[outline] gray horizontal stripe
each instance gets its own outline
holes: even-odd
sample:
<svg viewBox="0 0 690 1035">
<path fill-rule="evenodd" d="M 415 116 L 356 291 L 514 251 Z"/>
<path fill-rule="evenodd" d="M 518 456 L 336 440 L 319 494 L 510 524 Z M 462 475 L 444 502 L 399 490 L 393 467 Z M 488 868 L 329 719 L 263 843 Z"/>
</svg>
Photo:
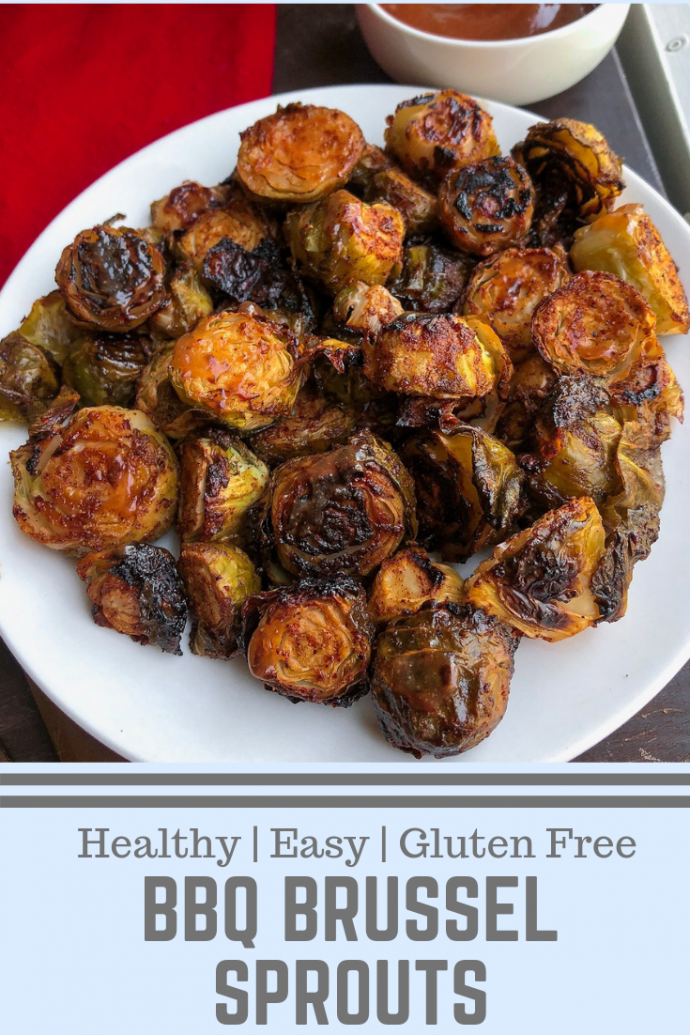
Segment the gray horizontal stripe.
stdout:
<svg viewBox="0 0 690 1035">
<path fill-rule="evenodd" d="M 484 795 L 453 796 L 449 795 L 435 796 L 420 795 L 408 796 L 352 795 L 333 797 L 327 795 L 243 796 L 155 795 L 125 796 L 77 795 L 73 796 L 19 795 L 11 796 L 5 795 L 0 802 L 0 808 L 219 808 L 227 809 L 294 808 L 353 808 L 360 809 L 439 808 L 450 809 L 506 808 L 687 808 L 690 804 L 690 796 L 631 795 L 627 796 L 572 796 L 554 795 L 528 796 Z"/>
</svg>

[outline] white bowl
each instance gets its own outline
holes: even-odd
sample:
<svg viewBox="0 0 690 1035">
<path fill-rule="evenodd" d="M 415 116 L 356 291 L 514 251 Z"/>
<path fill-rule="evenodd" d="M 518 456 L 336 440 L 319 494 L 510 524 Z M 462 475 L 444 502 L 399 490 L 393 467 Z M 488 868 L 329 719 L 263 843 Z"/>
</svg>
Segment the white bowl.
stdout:
<svg viewBox="0 0 690 1035">
<path fill-rule="evenodd" d="M 595 68 L 612 48 L 624 24 L 630 5 L 604 3 L 582 18 L 562 27 L 543 34 L 515 40 L 485 41 L 462 40 L 435 35 L 412 28 L 386 13 L 379 4 L 357 4 L 357 16 L 364 39 L 374 59 L 397 82 L 447 87 L 514 105 L 529 104 L 560 93 L 581 80 Z"/>
</svg>

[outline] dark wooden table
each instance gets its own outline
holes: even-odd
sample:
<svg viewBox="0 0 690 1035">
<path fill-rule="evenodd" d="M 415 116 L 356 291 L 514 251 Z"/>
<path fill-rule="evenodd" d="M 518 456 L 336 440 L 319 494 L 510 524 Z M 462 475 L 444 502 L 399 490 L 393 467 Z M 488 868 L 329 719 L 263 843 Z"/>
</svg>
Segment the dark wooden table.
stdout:
<svg viewBox="0 0 690 1035">
<path fill-rule="evenodd" d="M 381 83 L 390 81 L 371 58 L 358 32 L 353 5 L 279 5 L 278 28 L 273 93 L 347 83 Z M 84 732 L 34 687 L 30 689 L 20 668 L 0 640 L 0 761 L 113 761 L 119 758 Z M 628 165 L 664 193 L 655 162 L 638 117 L 615 49 L 588 78 L 563 94 L 531 107 L 545 118 L 565 116 L 593 123 L 603 132 L 617 153 L 625 156 Z M 581 756 L 577 761 L 600 762 L 690 762 L 690 663 L 645 709 L 605 740 Z"/>
</svg>

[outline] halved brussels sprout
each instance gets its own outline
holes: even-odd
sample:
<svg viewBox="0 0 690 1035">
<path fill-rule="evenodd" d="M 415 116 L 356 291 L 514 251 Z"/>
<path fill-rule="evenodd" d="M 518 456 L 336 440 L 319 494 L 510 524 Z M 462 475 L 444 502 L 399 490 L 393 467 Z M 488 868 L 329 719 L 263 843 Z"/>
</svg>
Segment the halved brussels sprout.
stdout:
<svg viewBox="0 0 690 1035">
<path fill-rule="evenodd" d="M 388 627 L 376 640 L 371 675 L 371 693 L 383 735 L 394 746 L 419 758 L 425 753 L 440 758 L 458 754 L 477 745 L 493 731 L 504 715 L 507 705 L 518 637 L 498 621 L 478 610 L 450 603 L 444 606 L 423 610 Z"/>
<path fill-rule="evenodd" d="M 388 283 L 389 289 L 401 302 L 406 310 L 434 313 L 449 313 L 462 296 L 474 265 L 474 260 L 468 256 L 442 247 L 428 240 L 409 242 L 403 251 L 401 274 Z"/>
<path fill-rule="evenodd" d="M 387 128 L 384 134 L 387 151 L 395 155 L 407 173 L 423 182 L 434 184 L 441 180 L 452 170 L 500 154 L 491 116 L 471 97 L 450 89 L 415 97 L 398 105 L 394 115 L 387 118 Z"/>
<path fill-rule="evenodd" d="M 210 209 L 222 207 L 228 199 L 229 188 L 224 185 L 208 188 L 194 181 L 185 180 L 182 184 L 176 187 L 167 195 L 151 204 L 151 221 L 154 228 L 166 234 L 176 231 L 187 229 Z"/>
<path fill-rule="evenodd" d="M 370 183 L 374 175 L 385 170 L 397 168 L 396 164 L 390 156 L 377 146 L 365 143 L 363 150 L 351 174 L 347 184 L 348 189 L 353 189 L 356 193 L 365 191 Z"/>
<path fill-rule="evenodd" d="M 430 233 L 436 226 L 438 221 L 436 197 L 414 181 L 399 169 L 392 167 L 378 172 L 371 176 L 364 192 L 364 199 L 369 203 L 386 202 L 402 214 L 408 235 Z"/>
<path fill-rule="evenodd" d="M 567 197 L 567 206 L 576 222 L 590 221 L 611 207 L 625 185 L 622 179 L 622 164 L 620 158 L 611 151 L 603 135 L 591 125 L 562 117 L 547 123 L 540 123 L 530 128 L 525 140 L 514 147 L 512 154 L 527 170 L 536 188 L 550 198 L 565 190 Z"/>
<path fill-rule="evenodd" d="M 336 109 L 293 103 L 260 120 L 240 134 L 241 142 L 237 162 L 237 174 L 244 187 L 254 196 L 264 201 L 297 203 L 315 201 L 336 190 L 347 182 L 365 147 L 365 142 L 359 126 L 347 115 Z"/>
<path fill-rule="evenodd" d="M 345 190 L 339 190 L 322 201 L 293 211 L 287 215 L 285 230 L 293 258 L 305 276 L 313 278 L 335 295 L 352 281 L 362 281 L 368 284 L 384 284 L 401 258 L 405 230 L 403 218 L 397 210 L 385 203 L 367 204 Z"/>
<path fill-rule="evenodd" d="M 164 304 L 166 297 L 164 281 L 165 265 L 161 252 L 147 241 L 142 231 L 100 225 L 82 232 L 63 251 L 56 269 L 56 281 L 72 317 L 81 326 L 113 332 L 123 332 L 140 326 Z"/>
<path fill-rule="evenodd" d="M 399 301 L 382 285 L 369 285 L 358 281 L 342 289 L 334 299 L 333 308 L 333 315 L 336 321 L 344 325 L 351 330 L 363 335 L 368 333 L 375 335 L 387 324 L 394 320 L 403 313 L 403 308 Z"/>
<path fill-rule="evenodd" d="M 373 627 L 367 609 L 365 591 L 353 580 L 343 577 L 330 579 L 307 579 L 289 587 L 269 591 L 247 601 L 243 609 L 243 639 L 250 671 L 269 688 L 295 702 L 307 701 L 335 706 L 347 706 L 367 691 L 366 674 L 370 656 Z"/>
<path fill-rule="evenodd" d="M 348 444 L 323 454 L 290 461 L 274 471 L 271 489 L 270 518 L 278 559 L 288 572 L 302 576 L 347 574 L 368 575 L 397 550 L 405 536 L 413 538 L 417 530 L 413 481 L 390 446 L 366 430 L 354 435 Z"/>
<path fill-rule="evenodd" d="M 135 406 L 149 417 L 159 431 L 174 439 L 181 438 L 202 426 L 210 419 L 209 415 L 199 409 L 192 409 L 183 402 L 171 384 L 169 369 L 175 345 L 173 341 L 158 349 L 140 375 L 136 391 Z"/>
<path fill-rule="evenodd" d="M 202 320 L 193 331 L 178 339 L 174 348 L 170 365 L 170 380 L 183 402 L 208 412 L 224 423 L 247 432 L 265 427 L 290 412 L 301 383 L 302 372 L 285 345 L 271 331 L 269 323 L 240 313 L 222 312 Z"/>
<path fill-rule="evenodd" d="M 262 306 L 272 308 L 281 305 L 284 293 L 294 293 L 294 278 L 285 264 L 275 242 L 269 238 L 265 238 L 252 250 L 247 250 L 229 238 L 224 238 L 206 253 L 203 263 L 203 277 L 216 294 L 222 294 L 224 302 L 231 305 L 238 305 L 250 300 Z"/>
<path fill-rule="evenodd" d="M 619 481 L 615 460 L 622 429 L 618 420 L 612 415 L 609 394 L 586 377 L 562 377 L 534 423 L 530 454 L 521 456 L 520 463 L 527 472 L 530 493 L 546 510 L 558 507 L 570 499 L 589 496 L 599 507 L 604 500 L 618 489 Z"/>
<path fill-rule="evenodd" d="M 152 353 L 151 339 L 135 334 L 116 335 L 101 333 L 95 336 L 85 335 L 71 346 L 63 364 L 63 382 L 79 392 L 81 404 L 87 406 L 98 406 L 107 405 L 127 407 L 133 404 L 138 380 Z"/>
<path fill-rule="evenodd" d="M 587 497 L 573 500 L 556 510 L 550 511 L 529 528 L 515 535 L 495 548 L 492 557 L 480 564 L 465 586 L 467 602 L 498 618 L 530 637 L 556 641 L 574 635 L 592 625 L 601 617 L 593 590 L 593 579 L 605 551 L 605 533 L 601 517 L 593 501 Z"/>
<path fill-rule="evenodd" d="M 657 229 L 640 204 L 628 204 L 600 217 L 594 222 L 577 230 L 569 255 L 575 270 L 598 270 L 611 273 L 634 286 L 644 297 L 657 317 L 656 330 L 658 334 L 686 333 L 690 328 L 690 311 L 687 298 L 675 265 Z"/>
<path fill-rule="evenodd" d="M 178 258 L 187 265 L 192 265 L 200 275 L 204 275 L 204 264 L 209 253 L 225 241 L 231 242 L 250 252 L 257 248 L 263 240 L 276 238 L 276 223 L 268 214 L 253 203 L 236 183 L 227 187 L 228 194 L 222 207 L 207 210 L 177 239 L 174 246 Z"/>
<path fill-rule="evenodd" d="M 495 432 L 497 436 L 514 452 L 522 445 L 533 425 L 534 421 L 544 402 L 551 392 L 557 379 L 553 370 L 541 357 L 538 353 L 534 353 L 514 370 L 510 383 L 504 408 L 499 416 Z"/>
<path fill-rule="evenodd" d="M 663 348 L 654 334 L 646 338 L 636 359 L 628 369 L 610 379 L 607 385 L 612 401 L 615 414 L 622 422 L 628 420 L 639 421 L 655 439 L 658 444 L 670 437 L 672 417 L 682 422 L 684 411 L 684 400 L 682 391 L 673 371 L 666 360 Z"/>
<path fill-rule="evenodd" d="M 173 521 L 178 497 L 178 471 L 176 459 L 167 441 L 141 411 L 104 406 L 81 409 L 61 427 L 55 422 L 46 423 L 40 432 L 44 437 L 31 437 L 27 443 L 10 454 L 15 484 L 14 516 L 23 532 L 33 539 L 51 548 L 74 554 L 156 539 L 168 531 Z"/>
<path fill-rule="evenodd" d="M 336 445 L 346 442 L 357 421 L 358 413 L 354 407 L 336 403 L 326 398 L 315 383 L 309 381 L 297 395 L 292 412 L 264 430 L 255 433 L 247 440 L 252 448 L 267 464 L 280 464 L 288 460 L 324 452 Z"/>
<path fill-rule="evenodd" d="M 169 338 L 177 338 L 193 329 L 200 320 L 213 312 L 213 302 L 196 271 L 190 267 L 176 270 L 168 286 L 168 302 L 150 318 L 149 325 L 153 332 Z"/>
<path fill-rule="evenodd" d="M 164 548 L 140 544 L 136 544 L 90 553 L 81 559 L 77 566 L 77 574 L 86 583 L 88 595 L 92 602 L 91 614 L 96 624 L 129 636 L 138 644 L 159 646 L 163 651 L 178 656 L 182 654 L 179 644 L 187 619 L 187 604 L 173 556 Z"/>
<path fill-rule="evenodd" d="M 445 560 L 465 560 L 481 548 L 505 539 L 521 509 L 521 493 L 523 476 L 513 454 L 497 439 L 478 428 L 466 425 L 461 427 L 451 437 L 433 431 L 409 439 L 402 450 L 402 457 L 415 482 L 420 528 L 420 541 L 429 548 L 440 549 Z"/>
<path fill-rule="evenodd" d="M 0 341 L 0 421 L 30 421 L 46 410 L 60 390 L 60 373 L 58 365 L 47 350 L 30 342 L 20 332 L 13 332 Z"/>
<path fill-rule="evenodd" d="M 477 316 L 491 326 L 509 352 L 514 364 L 534 353 L 531 332 L 531 322 L 534 312 L 544 299 L 565 285 L 570 278 L 570 273 L 565 262 L 554 252 L 547 248 L 533 249 L 509 248 L 476 265 L 470 277 L 462 311 L 466 315 Z"/>
<path fill-rule="evenodd" d="M 213 427 L 182 440 L 178 448 L 180 459 L 180 496 L 177 525 L 181 540 L 189 542 L 231 539 L 242 535 L 245 530 L 247 511 L 264 493 L 269 481 L 268 468 L 245 444 L 227 431 Z"/>
<path fill-rule="evenodd" d="M 425 550 L 415 544 L 410 544 L 383 562 L 375 578 L 370 591 L 368 604 L 371 617 L 377 623 L 388 623 L 419 611 L 424 604 L 431 602 L 438 604 L 450 602 L 460 603 L 463 595 L 463 579 L 450 565 L 433 563 Z"/>
<path fill-rule="evenodd" d="M 655 322 L 654 313 L 637 290 L 617 277 L 607 273 L 583 271 L 544 301 L 535 312 L 532 322 L 533 340 L 543 358 L 560 374 L 585 374 L 610 378 L 627 371 L 639 356 L 646 339 L 653 333 Z"/>
<path fill-rule="evenodd" d="M 64 299 L 60 291 L 56 290 L 35 301 L 29 314 L 24 320 L 19 328 L 19 332 L 27 341 L 44 349 L 55 359 L 58 364 L 62 364 L 70 345 L 83 336 L 83 330 L 76 326 L 68 314 Z"/>
<path fill-rule="evenodd" d="M 205 543 L 183 544 L 178 563 L 178 569 L 186 590 L 191 609 L 192 623 L 190 647 L 193 654 L 222 659 L 231 658 L 238 651 L 237 636 L 242 605 L 251 596 L 260 592 L 261 582 L 249 557 L 237 546 L 226 543 Z"/>
<path fill-rule="evenodd" d="M 486 256 L 516 243 L 526 235 L 530 227 L 534 209 L 534 193 L 529 177 L 523 168 L 511 158 L 496 156 L 462 168 L 448 176 L 441 186 L 439 194 L 439 218 L 443 228 L 453 244 L 462 251 L 473 255 Z"/>
</svg>

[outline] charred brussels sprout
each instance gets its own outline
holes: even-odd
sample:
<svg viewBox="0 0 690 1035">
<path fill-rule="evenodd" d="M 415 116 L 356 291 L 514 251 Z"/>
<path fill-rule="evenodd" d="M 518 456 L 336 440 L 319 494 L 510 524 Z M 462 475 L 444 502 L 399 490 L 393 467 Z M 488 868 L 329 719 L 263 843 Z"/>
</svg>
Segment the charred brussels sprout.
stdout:
<svg viewBox="0 0 690 1035">
<path fill-rule="evenodd" d="M 500 153 L 491 118 L 472 98 L 453 90 L 445 90 L 413 98 L 398 105 L 394 115 L 387 118 L 388 127 L 384 133 L 387 150 L 395 156 L 409 175 L 432 185 L 439 182 L 451 171 Z"/>
<path fill-rule="evenodd" d="M 273 334 L 269 323 L 238 313 L 224 312 L 202 320 L 193 331 L 179 339 L 174 348 L 170 365 L 170 380 L 183 402 L 207 412 L 230 426 L 247 432 L 268 426 L 278 418 L 290 412 L 300 386 L 302 374 L 284 343 Z"/>
<path fill-rule="evenodd" d="M 380 285 L 368 285 L 361 282 L 357 282 L 340 290 L 333 303 L 333 316 L 337 322 L 343 324 L 349 329 L 363 335 L 368 333 L 375 335 L 387 324 L 394 320 L 404 312 L 401 305 L 386 288 Z"/>
<path fill-rule="evenodd" d="M 516 243 L 526 235 L 530 227 L 534 206 L 534 191 L 525 170 L 510 158 L 492 157 L 481 162 L 467 166 L 449 175 L 442 185 L 439 194 L 439 218 L 443 228 L 453 244 L 462 251 L 473 255 L 486 256 Z"/>
<path fill-rule="evenodd" d="M 469 256 L 442 247 L 430 241 L 409 242 L 403 251 L 401 274 L 389 282 L 389 289 L 401 302 L 406 310 L 441 314 L 450 312 L 462 297 L 470 277 L 474 262 Z"/>
<path fill-rule="evenodd" d="M 98 226 L 83 231 L 64 249 L 56 269 L 56 281 L 74 320 L 83 326 L 111 332 L 122 332 L 140 326 L 164 304 L 166 298 L 164 282 L 164 260 L 159 250 L 147 241 L 141 231 L 109 226 Z"/>
<path fill-rule="evenodd" d="M 273 472 L 269 518 L 279 560 L 287 571 L 301 576 L 347 574 L 368 575 L 395 552 L 405 536 L 414 537 L 417 527 L 412 479 L 390 447 L 368 431 L 355 434 L 348 444 L 324 454 L 290 461 Z"/>
<path fill-rule="evenodd" d="M 432 562 L 425 550 L 411 543 L 383 562 L 373 582 L 369 596 L 369 611 L 373 620 L 378 624 L 388 623 L 417 612 L 428 602 L 441 603 L 453 602 L 460 603 L 463 595 L 463 579 L 451 566 Z"/>
<path fill-rule="evenodd" d="M 262 495 L 269 481 L 268 468 L 240 440 L 226 431 L 210 427 L 206 432 L 197 434 L 184 440 L 179 446 L 180 464 L 180 501 L 178 513 L 178 530 L 182 540 L 190 542 L 227 539 L 244 534 L 247 511 Z"/>
<path fill-rule="evenodd" d="M 199 543 L 182 545 L 178 568 L 186 590 L 192 613 L 192 628 L 190 638 L 191 652 L 197 655 L 223 659 L 231 658 L 237 651 L 237 636 L 242 605 L 251 596 L 260 592 L 261 582 L 250 559 L 239 547 L 225 543 Z"/>
<path fill-rule="evenodd" d="M 304 275 L 320 282 L 326 289 L 335 294 L 352 281 L 362 281 L 367 284 L 384 284 L 401 258 L 405 231 L 403 219 L 399 212 L 388 204 L 378 203 L 370 206 L 345 190 L 340 190 L 322 201 L 291 212 L 286 219 L 285 229 L 293 257 Z"/>
<path fill-rule="evenodd" d="M 458 754 L 477 745 L 495 729 L 506 711 L 518 638 L 496 619 L 473 609 L 452 604 L 423 610 L 390 626 L 376 640 L 371 675 L 371 693 L 383 734 L 394 746 L 419 758 L 426 753 L 439 758 Z"/>
<path fill-rule="evenodd" d="M 496 547 L 491 558 L 480 564 L 465 586 L 467 602 L 511 625 L 529 637 L 557 641 L 582 631 L 599 619 L 600 613 L 593 591 L 593 578 L 605 552 L 605 533 L 601 518 L 593 500 L 586 498 L 572 500 L 557 510 L 550 511 L 529 528 Z"/>
<path fill-rule="evenodd" d="M 647 338 L 652 334 L 655 323 L 655 315 L 637 290 L 609 273 L 584 271 L 578 274 L 541 304 L 533 317 L 532 326 L 533 340 L 543 358 L 560 374 L 585 374 L 607 378 L 621 373 L 628 369 L 639 355 Z"/>
<path fill-rule="evenodd" d="M 295 702 L 307 701 L 335 706 L 347 706 L 367 691 L 366 674 L 370 656 L 373 627 L 368 614 L 364 590 L 350 578 L 302 580 L 291 587 L 269 591 L 249 600 L 243 607 L 243 639 L 250 671 L 269 688 Z"/>
<path fill-rule="evenodd" d="M 628 369 L 608 380 L 607 386 L 612 402 L 615 414 L 621 422 L 631 420 L 640 422 L 659 444 L 670 437 L 672 417 L 683 421 L 684 405 L 683 394 L 673 371 L 667 361 L 660 341 L 652 334 L 646 338 L 636 359 Z"/>
<path fill-rule="evenodd" d="M 33 539 L 51 548 L 75 554 L 157 539 L 171 527 L 177 505 L 178 472 L 176 459 L 168 443 L 144 414 L 138 411 L 105 406 L 82 409 L 62 425 L 44 427 L 40 433 L 10 455 L 15 483 L 14 516 L 23 532 Z"/>
<path fill-rule="evenodd" d="M 515 520 L 521 511 L 521 492 L 523 476 L 512 453 L 497 439 L 478 428 L 463 425 L 452 437 L 433 432 L 407 440 L 402 453 L 403 459 L 415 482 L 420 528 L 420 540 L 429 548 L 440 549 L 445 560 L 464 560 L 483 547 L 497 543 L 508 535 Z"/>
<path fill-rule="evenodd" d="M 531 333 L 532 316 L 542 301 L 567 283 L 570 277 L 567 266 L 556 253 L 548 249 L 526 249 L 510 248 L 476 265 L 470 277 L 463 307 L 464 314 L 479 317 L 491 326 L 509 352 L 513 362 L 519 362 L 533 352 Z"/>
<path fill-rule="evenodd" d="M 133 403 L 139 378 L 150 357 L 152 347 L 149 339 L 132 334 L 123 335 L 99 334 L 95 336 L 85 336 L 72 345 L 63 365 L 63 381 L 79 393 L 82 405 L 91 406 L 109 405 L 127 407 Z"/>
<path fill-rule="evenodd" d="M 656 331 L 660 334 L 686 333 L 690 327 L 690 312 L 687 298 L 674 263 L 665 246 L 657 229 L 640 204 L 629 204 L 601 216 L 593 223 L 578 230 L 569 256 L 576 270 L 599 270 L 614 274 L 635 287 L 647 301 L 657 317 Z"/>
<path fill-rule="evenodd" d="M 176 270 L 168 286 L 168 302 L 152 316 L 149 322 L 151 329 L 158 334 L 170 338 L 177 338 L 193 329 L 201 319 L 212 314 L 213 304 L 211 297 L 193 268 Z"/>
<path fill-rule="evenodd" d="M 62 294 L 56 290 L 34 302 L 32 309 L 19 328 L 19 332 L 29 342 L 44 349 L 61 365 L 71 344 L 83 336 L 83 332 L 70 318 Z"/>
<path fill-rule="evenodd" d="M 435 229 L 437 222 L 437 200 L 435 196 L 416 183 L 400 170 L 395 168 L 388 168 L 374 174 L 370 179 L 364 193 L 365 200 L 369 203 L 384 202 L 392 206 L 402 214 L 405 224 L 407 234 L 426 234 Z"/>
<path fill-rule="evenodd" d="M 96 624 L 129 636 L 137 643 L 158 646 L 165 652 L 181 656 L 180 640 L 187 618 L 187 606 L 182 584 L 177 573 L 173 556 L 161 547 L 137 544 L 87 554 L 77 565 L 77 573 L 86 584 L 88 596 L 92 602 L 91 614 Z"/>
<path fill-rule="evenodd" d="M 358 414 L 354 407 L 334 402 L 325 397 L 314 383 L 308 383 L 298 392 L 292 412 L 264 430 L 254 433 L 248 441 L 252 449 L 268 464 L 280 464 L 288 460 L 324 452 L 334 446 L 345 442 L 356 423 Z"/>
<path fill-rule="evenodd" d="M 294 103 L 278 109 L 275 114 L 263 118 L 240 134 L 241 141 L 237 163 L 237 176 L 250 194 L 263 201 L 295 203 L 315 201 L 336 190 L 347 182 L 363 152 L 365 142 L 359 126 L 347 115 L 336 109 Z"/>
<path fill-rule="evenodd" d="M 57 395 L 60 387 L 60 371 L 51 354 L 43 348 L 30 342 L 20 332 L 12 332 L 0 342 L 0 420 L 21 420 L 30 421 L 46 410 Z"/>
<path fill-rule="evenodd" d="M 159 430 L 169 437 L 175 439 L 183 437 L 205 423 L 210 417 L 202 411 L 189 408 L 181 399 L 171 384 L 169 369 L 174 349 L 174 342 L 157 349 L 147 366 L 141 372 L 137 386 L 135 402 L 136 408 L 145 413 Z"/>
<path fill-rule="evenodd" d="M 203 276 L 206 259 L 214 249 L 221 249 L 224 243 L 229 242 L 249 252 L 253 251 L 266 239 L 273 239 L 276 235 L 276 225 L 269 215 L 254 204 L 236 183 L 227 188 L 228 192 L 222 207 L 208 209 L 175 241 L 175 253 L 184 264 L 193 266 L 199 274 Z"/>
<path fill-rule="evenodd" d="M 532 429 L 535 419 L 545 401 L 552 391 L 557 378 L 551 367 L 536 352 L 515 369 L 511 378 L 505 405 L 499 417 L 495 431 L 497 436 L 514 452 L 521 446 Z"/>
<path fill-rule="evenodd" d="M 186 229 L 191 226 L 210 209 L 220 207 L 226 202 L 229 189 L 224 186 L 209 188 L 192 181 L 184 181 L 167 195 L 151 204 L 151 221 L 154 228 L 165 234 Z"/>
</svg>

